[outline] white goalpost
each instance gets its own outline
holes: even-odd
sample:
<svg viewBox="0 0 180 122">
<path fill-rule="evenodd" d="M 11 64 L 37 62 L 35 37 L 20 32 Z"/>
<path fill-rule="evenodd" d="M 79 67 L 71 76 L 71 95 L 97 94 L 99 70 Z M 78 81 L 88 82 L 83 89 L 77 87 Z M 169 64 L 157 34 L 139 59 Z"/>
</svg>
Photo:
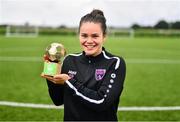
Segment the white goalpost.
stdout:
<svg viewBox="0 0 180 122">
<path fill-rule="evenodd" d="M 31 26 L 27 25 L 23 26 L 8 25 L 6 28 L 6 37 L 37 37 L 39 33 L 39 30 L 37 26 Z"/>
<path fill-rule="evenodd" d="M 134 38 L 134 29 L 128 28 L 112 28 L 114 29 L 109 29 L 108 31 L 110 36 L 124 38 Z"/>
</svg>

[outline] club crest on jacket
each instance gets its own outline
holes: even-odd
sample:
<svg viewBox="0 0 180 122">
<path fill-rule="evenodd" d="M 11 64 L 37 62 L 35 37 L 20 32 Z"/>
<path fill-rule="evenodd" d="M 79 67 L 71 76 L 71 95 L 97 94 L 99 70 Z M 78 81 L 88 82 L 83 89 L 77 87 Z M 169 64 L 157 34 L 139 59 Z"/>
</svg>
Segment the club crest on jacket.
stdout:
<svg viewBox="0 0 180 122">
<path fill-rule="evenodd" d="M 95 72 L 95 78 L 97 81 L 102 80 L 106 72 L 106 69 L 96 69 Z"/>
</svg>

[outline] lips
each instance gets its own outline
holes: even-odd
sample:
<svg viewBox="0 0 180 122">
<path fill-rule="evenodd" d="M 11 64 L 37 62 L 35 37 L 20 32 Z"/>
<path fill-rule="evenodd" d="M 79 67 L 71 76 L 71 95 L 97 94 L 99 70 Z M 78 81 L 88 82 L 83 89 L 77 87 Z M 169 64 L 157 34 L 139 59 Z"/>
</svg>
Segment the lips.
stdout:
<svg viewBox="0 0 180 122">
<path fill-rule="evenodd" d="M 94 43 L 88 44 L 86 42 L 82 44 L 83 46 L 90 50 L 97 46 L 99 44 Z"/>
</svg>

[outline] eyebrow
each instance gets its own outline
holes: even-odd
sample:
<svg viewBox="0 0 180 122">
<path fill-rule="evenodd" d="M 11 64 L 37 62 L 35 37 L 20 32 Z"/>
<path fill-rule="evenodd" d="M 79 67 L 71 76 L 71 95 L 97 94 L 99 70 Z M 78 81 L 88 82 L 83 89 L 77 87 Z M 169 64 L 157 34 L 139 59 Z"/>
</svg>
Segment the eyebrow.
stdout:
<svg viewBox="0 0 180 122">
<path fill-rule="evenodd" d="M 87 35 L 87 33 L 79 33 L 82 35 Z"/>
<path fill-rule="evenodd" d="M 98 33 L 95 33 L 90 36 L 97 37 L 100 35 Z"/>
</svg>

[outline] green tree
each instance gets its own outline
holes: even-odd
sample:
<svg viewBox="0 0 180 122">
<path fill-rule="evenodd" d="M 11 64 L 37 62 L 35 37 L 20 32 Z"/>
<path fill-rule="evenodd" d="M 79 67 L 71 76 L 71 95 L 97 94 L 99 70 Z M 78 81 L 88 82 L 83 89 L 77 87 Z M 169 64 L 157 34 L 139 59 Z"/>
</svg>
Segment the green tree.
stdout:
<svg viewBox="0 0 180 122">
<path fill-rule="evenodd" d="M 179 21 L 172 23 L 171 28 L 174 29 L 180 29 L 180 21 Z"/>
<path fill-rule="evenodd" d="M 136 29 L 138 29 L 142 27 L 138 24 L 133 24 L 131 27 L 131 28 Z"/>
<path fill-rule="evenodd" d="M 158 22 L 154 27 L 154 28 L 159 29 L 169 29 L 169 23 L 164 20 L 162 20 Z"/>
</svg>

